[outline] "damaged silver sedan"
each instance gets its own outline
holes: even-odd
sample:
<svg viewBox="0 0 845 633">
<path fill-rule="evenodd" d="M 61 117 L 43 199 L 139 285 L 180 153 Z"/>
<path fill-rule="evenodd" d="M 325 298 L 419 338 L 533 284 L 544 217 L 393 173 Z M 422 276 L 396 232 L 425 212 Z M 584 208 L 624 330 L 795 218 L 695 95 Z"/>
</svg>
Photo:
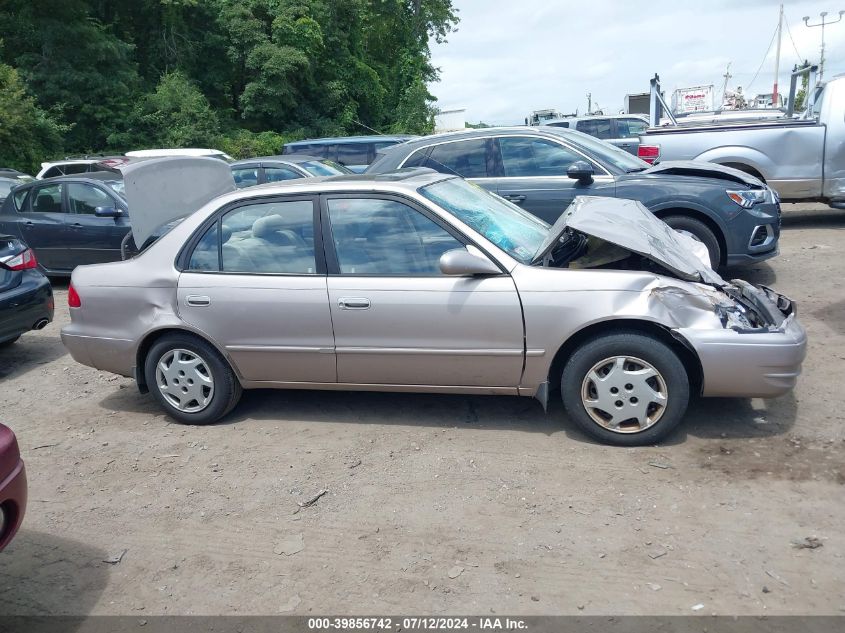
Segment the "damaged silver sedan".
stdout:
<svg viewBox="0 0 845 633">
<path fill-rule="evenodd" d="M 559 387 L 569 418 L 601 442 L 624 445 L 650 444 L 664 439 L 683 418 L 690 396 L 774 397 L 794 388 L 805 353 L 806 336 L 790 300 L 770 289 L 737 280 L 726 282 L 710 269 L 699 243 L 669 228 L 635 201 L 579 197 L 552 227 L 510 203 L 460 179 L 424 170 L 404 170 L 379 176 L 339 177 L 261 186 L 219 195 L 179 222 L 133 260 L 76 268 L 69 293 L 71 324 L 62 329 L 63 342 L 77 362 L 136 379 L 142 392 L 150 392 L 176 421 L 195 424 L 213 423 L 234 408 L 244 388 L 333 389 L 513 395 L 535 397 L 544 404 Z M 128 194 L 139 243 L 147 242 L 149 227 L 190 211 L 174 204 L 142 221 Z M 150 190 L 140 173 L 127 187 Z"/>
</svg>

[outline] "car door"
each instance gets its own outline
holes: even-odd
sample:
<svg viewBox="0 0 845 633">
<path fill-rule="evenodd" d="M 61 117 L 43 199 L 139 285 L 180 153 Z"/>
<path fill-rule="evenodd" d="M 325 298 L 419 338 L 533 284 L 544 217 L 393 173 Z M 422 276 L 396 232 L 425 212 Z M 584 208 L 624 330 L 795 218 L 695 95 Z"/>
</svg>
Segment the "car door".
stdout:
<svg viewBox="0 0 845 633">
<path fill-rule="evenodd" d="M 312 197 L 283 197 L 256 201 L 245 200 L 218 213 L 194 244 L 189 243 L 178 284 L 178 310 L 183 320 L 212 338 L 229 356 L 244 380 L 261 383 L 334 383 L 337 379 L 332 326 L 327 296 L 327 286 L 321 236 L 314 228 L 318 217 Z"/>
<path fill-rule="evenodd" d="M 66 242 L 70 267 L 115 261 L 121 261 L 121 243 L 131 228 L 125 205 L 105 189 L 91 183 L 83 182 L 67 182 L 65 186 L 66 209 L 70 212 L 64 217 L 67 227 Z M 118 217 L 97 217 L 94 210 L 99 207 L 118 209 L 122 214 Z"/>
<path fill-rule="evenodd" d="M 498 194 L 547 222 L 554 223 L 577 195 L 607 195 L 606 189 L 613 186 L 613 179 L 603 168 L 575 149 L 555 140 L 536 136 L 509 135 L 497 137 L 501 158 L 503 175 L 494 181 Z M 567 177 L 567 170 L 575 161 L 586 161 L 593 166 L 595 173 L 592 182 L 584 182 Z"/>
<path fill-rule="evenodd" d="M 634 117 L 623 117 L 614 120 L 615 129 L 614 138 L 609 141 L 615 145 L 636 156 L 638 154 L 639 140 L 639 136 L 645 133 L 648 127 L 647 123 L 641 119 Z"/>
<path fill-rule="evenodd" d="M 31 187 L 15 217 L 22 238 L 34 251 L 41 266 L 51 271 L 65 271 L 71 268 L 66 241 L 67 230 L 63 202 L 64 183 L 53 182 Z"/>
<path fill-rule="evenodd" d="M 336 345 L 338 382 L 371 385 L 417 385 L 446 387 L 517 387 L 521 378 L 524 342 L 521 306 L 513 280 L 506 274 L 481 277 L 446 276 L 440 272 L 439 259 L 444 252 L 465 246 L 463 241 L 433 218 L 424 208 L 402 198 L 370 194 L 336 194 L 323 197 L 323 222 L 329 272 L 328 292 Z"/>
</svg>

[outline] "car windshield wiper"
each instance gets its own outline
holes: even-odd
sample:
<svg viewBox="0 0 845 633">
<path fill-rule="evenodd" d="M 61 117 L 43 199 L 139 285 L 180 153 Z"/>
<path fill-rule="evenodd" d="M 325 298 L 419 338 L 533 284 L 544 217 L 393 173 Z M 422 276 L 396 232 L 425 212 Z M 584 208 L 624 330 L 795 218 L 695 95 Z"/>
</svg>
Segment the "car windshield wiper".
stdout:
<svg viewBox="0 0 845 633">
<path fill-rule="evenodd" d="M 626 170 L 626 173 L 635 173 L 644 171 L 647 167 L 636 167 L 634 168 L 630 168 Z"/>
</svg>

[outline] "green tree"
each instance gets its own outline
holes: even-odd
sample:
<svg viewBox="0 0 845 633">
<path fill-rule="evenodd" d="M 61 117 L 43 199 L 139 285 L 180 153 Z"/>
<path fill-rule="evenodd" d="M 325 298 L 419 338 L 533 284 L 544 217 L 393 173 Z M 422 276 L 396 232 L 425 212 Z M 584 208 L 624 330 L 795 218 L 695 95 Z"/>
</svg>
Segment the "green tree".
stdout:
<svg viewBox="0 0 845 633">
<path fill-rule="evenodd" d="M 196 146 L 203 147 L 214 146 L 219 138 L 221 129 L 218 118 L 205 97 L 191 81 L 178 71 L 166 74 L 162 77 L 155 91 L 141 99 L 127 118 L 125 130 L 109 136 L 109 144 L 114 147 L 148 148 L 153 147 L 185 147 Z"/>
<path fill-rule="evenodd" d="M 15 69 L 5 64 L 0 63 L 0 166 L 12 167 L 26 172 L 35 173 L 41 160 L 60 152 L 62 135 L 67 130 L 57 123 L 43 110 L 37 106 L 35 99 L 27 94 L 24 85 Z"/>
<path fill-rule="evenodd" d="M 2 60 L 16 67 L 42 108 L 59 113 L 61 122 L 70 126 L 64 142 L 68 151 L 81 151 L 103 148 L 109 132 L 128 111 L 138 88 L 136 67 L 131 58 L 133 48 L 112 34 L 108 27 L 91 18 L 89 3 L 84 0 L 5 0 L 0 15 L 0 35 L 5 41 Z"/>
</svg>

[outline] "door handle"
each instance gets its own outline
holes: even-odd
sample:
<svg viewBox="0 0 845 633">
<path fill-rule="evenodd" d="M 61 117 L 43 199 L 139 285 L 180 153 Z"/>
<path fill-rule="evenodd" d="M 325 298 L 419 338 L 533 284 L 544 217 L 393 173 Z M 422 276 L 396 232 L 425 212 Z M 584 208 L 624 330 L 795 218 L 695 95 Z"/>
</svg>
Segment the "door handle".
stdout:
<svg viewBox="0 0 845 633">
<path fill-rule="evenodd" d="M 210 297 L 206 296 L 196 295 L 188 295 L 186 298 L 187 305 L 196 307 L 207 306 L 211 304 Z"/>
<path fill-rule="evenodd" d="M 526 197 L 525 195 L 517 194 L 512 195 L 503 195 L 502 197 L 509 201 L 519 204 L 525 201 Z"/>
<path fill-rule="evenodd" d="M 83 225 L 79 223 L 73 223 L 69 225 L 72 229 L 79 229 L 83 228 Z"/>
<path fill-rule="evenodd" d="M 369 299 L 365 298 L 340 298 L 338 301 L 338 305 L 341 309 L 350 310 L 364 310 L 369 309 L 371 304 Z"/>
<path fill-rule="evenodd" d="M 26 221 L 24 224 L 25 227 L 29 228 L 34 227 L 34 223 L 31 221 Z"/>
</svg>

